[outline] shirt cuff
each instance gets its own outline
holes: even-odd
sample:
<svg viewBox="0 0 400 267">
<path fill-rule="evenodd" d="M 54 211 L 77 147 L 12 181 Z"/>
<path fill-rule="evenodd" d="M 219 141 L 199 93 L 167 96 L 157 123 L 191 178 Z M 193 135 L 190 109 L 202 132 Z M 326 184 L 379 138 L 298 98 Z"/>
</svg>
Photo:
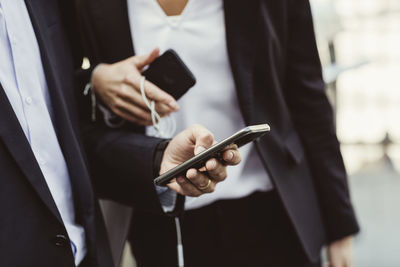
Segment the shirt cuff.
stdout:
<svg viewBox="0 0 400 267">
<path fill-rule="evenodd" d="M 177 197 L 177 193 L 167 187 L 162 187 L 155 185 L 159 200 L 164 212 L 166 213 L 170 213 L 174 211 L 176 203 Z"/>
</svg>

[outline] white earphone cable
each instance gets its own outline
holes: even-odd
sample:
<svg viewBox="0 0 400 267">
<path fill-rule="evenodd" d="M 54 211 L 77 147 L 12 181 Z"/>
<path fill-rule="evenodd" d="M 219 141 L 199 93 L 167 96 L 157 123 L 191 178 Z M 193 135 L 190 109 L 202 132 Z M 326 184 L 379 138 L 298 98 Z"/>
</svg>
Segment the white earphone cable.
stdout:
<svg viewBox="0 0 400 267">
<path fill-rule="evenodd" d="M 151 112 L 151 116 L 153 124 L 153 126 L 157 134 L 155 135 L 158 137 L 167 138 L 171 138 L 174 134 L 176 130 L 176 121 L 171 116 L 167 116 L 163 118 L 159 115 L 155 109 L 155 102 L 153 101 L 149 101 L 146 96 L 145 91 L 145 82 L 146 78 L 143 76 L 140 81 L 140 89 L 143 100 Z"/>
<path fill-rule="evenodd" d="M 155 105 L 154 100 L 150 102 L 147 98 L 145 94 L 145 77 L 143 76 L 140 81 L 140 89 L 143 100 L 151 112 L 151 116 L 153 124 L 153 126 L 157 133 L 156 137 L 171 138 L 176 130 L 176 121 L 170 116 L 164 117 L 166 118 L 161 118 L 159 114 L 155 111 Z M 184 267 L 184 261 L 183 248 L 181 234 L 181 230 L 179 218 L 175 217 L 175 222 L 177 238 L 177 245 L 178 267 Z"/>
</svg>

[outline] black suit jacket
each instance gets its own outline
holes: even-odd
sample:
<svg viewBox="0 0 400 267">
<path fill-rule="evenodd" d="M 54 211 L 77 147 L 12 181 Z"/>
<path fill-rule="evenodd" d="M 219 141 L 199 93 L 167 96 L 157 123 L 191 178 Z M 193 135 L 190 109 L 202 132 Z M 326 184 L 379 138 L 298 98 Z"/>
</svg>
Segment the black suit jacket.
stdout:
<svg viewBox="0 0 400 267">
<path fill-rule="evenodd" d="M 41 266 L 75 267 L 67 232 L 54 201 L 25 135 L 3 89 L 0 84 L 0 252 L 0 266 Z M 43 64 L 54 111 L 54 123 L 58 139 L 68 166 L 73 191 L 77 221 L 84 226 L 86 232 L 89 260 L 96 266 L 111 267 L 112 261 L 103 221 L 91 182 L 81 141 L 74 80 L 76 67 L 80 64 L 79 45 L 69 41 L 74 35 L 74 7 L 69 0 L 25 0 L 39 45 Z M 100 142 L 105 146 L 127 140 L 122 148 L 115 148 L 114 152 L 125 156 L 126 161 L 112 166 L 117 169 L 114 176 L 109 161 L 113 154 L 91 160 L 94 172 L 103 173 L 92 181 L 97 186 L 95 192 L 105 192 L 108 196 L 131 204 L 135 203 L 144 209 L 162 212 L 152 182 L 152 161 L 156 147 L 160 140 L 120 131 L 109 131 L 97 127 L 91 140 Z M 130 179 L 120 180 L 118 171 L 125 168 L 125 165 L 132 167 Z M 144 195 L 140 190 L 148 190 L 143 200 L 139 197 Z"/>
<path fill-rule="evenodd" d="M 252 0 L 244 2 L 237 0 L 225 0 L 224 4 L 227 41 L 229 56 L 243 118 L 247 125 L 268 122 L 271 127 L 271 132 L 255 144 L 263 163 L 273 181 L 307 255 L 311 260 L 319 257 L 321 245 L 355 233 L 358 226 L 350 200 L 346 174 L 333 123 L 333 112 L 325 94 L 320 63 L 315 41 L 312 19 L 308 0 Z M 134 55 L 127 11 L 126 0 L 77 0 L 78 16 L 87 55 L 94 64 L 102 62 L 113 63 Z"/>
</svg>

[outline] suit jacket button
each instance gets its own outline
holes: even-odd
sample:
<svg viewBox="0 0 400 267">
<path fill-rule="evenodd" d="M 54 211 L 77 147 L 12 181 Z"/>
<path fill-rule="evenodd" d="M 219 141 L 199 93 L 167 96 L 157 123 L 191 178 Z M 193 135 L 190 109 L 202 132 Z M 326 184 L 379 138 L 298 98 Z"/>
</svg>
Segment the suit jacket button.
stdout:
<svg viewBox="0 0 400 267">
<path fill-rule="evenodd" d="M 61 235 L 56 235 L 56 237 L 54 239 L 54 244 L 57 246 L 61 247 L 65 247 L 69 242 L 68 243 L 68 238 L 64 235 L 59 234 Z"/>
</svg>

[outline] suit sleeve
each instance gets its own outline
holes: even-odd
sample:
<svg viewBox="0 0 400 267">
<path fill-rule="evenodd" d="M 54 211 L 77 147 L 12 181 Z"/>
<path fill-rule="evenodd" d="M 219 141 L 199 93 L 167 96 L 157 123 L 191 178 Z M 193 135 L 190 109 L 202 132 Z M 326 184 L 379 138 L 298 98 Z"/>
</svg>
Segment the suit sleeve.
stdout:
<svg viewBox="0 0 400 267">
<path fill-rule="evenodd" d="M 313 27 L 312 17 L 308 0 L 289 0 L 289 5 L 287 47 L 287 61 L 285 77 L 284 93 L 293 121 L 305 147 L 316 189 L 321 204 L 320 206 L 329 242 L 357 233 L 359 228 L 351 202 L 346 172 L 340 150 L 340 146 L 335 132 L 333 111 L 326 95 L 324 82 L 322 76 L 321 66 L 316 45 Z"/>
<path fill-rule="evenodd" d="M 114 200 L 124 204 L 132 206 L 139 209 L 155 213 L 162 213 L 162 208 L 153 183 L 154 175 L 154 159 L 158 146 L 162 141 L 161 139 L 149 137 L 142 134 L 133 132 L 128 129 L 111 129 L 99 123 L 83 123 L 82 132 L 83 141 L 92 177 L 92 181 L 95 187 L 96 193 L 99 197 Z"/>
</svg>

